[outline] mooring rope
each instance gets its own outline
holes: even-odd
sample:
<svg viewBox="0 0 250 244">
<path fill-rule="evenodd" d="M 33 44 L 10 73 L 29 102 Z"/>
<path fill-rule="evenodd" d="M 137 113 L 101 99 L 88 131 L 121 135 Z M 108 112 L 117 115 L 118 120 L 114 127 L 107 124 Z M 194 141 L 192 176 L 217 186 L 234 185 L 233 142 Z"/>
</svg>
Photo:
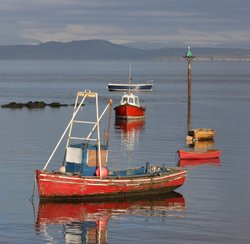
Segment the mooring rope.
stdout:
<svg viewBox="0 0 250 244">
<path fill-rule="evenodd" d="M 36 188 L 36 175 L 34 175 L 34 181 L 32 194 L 30 198 L 29 197 L 29 201 L 33 203 L 34 196 Z"/>
</svg>

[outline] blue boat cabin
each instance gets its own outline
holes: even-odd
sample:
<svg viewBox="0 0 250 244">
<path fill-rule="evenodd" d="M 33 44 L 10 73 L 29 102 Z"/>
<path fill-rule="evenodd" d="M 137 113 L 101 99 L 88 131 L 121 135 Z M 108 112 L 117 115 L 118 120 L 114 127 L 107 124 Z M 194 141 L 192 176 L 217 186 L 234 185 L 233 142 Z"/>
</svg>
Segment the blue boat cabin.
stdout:
<svg viewBox="0 0 250 244">
<path fill-rule="evenodd" d="M 82 176 L 96 176 L 96 171 L 99 166 L 98 160 L 98 146 L 89 144 L 75 144 L 77 145 L 72 145 L 66 149 L 66 172 L 74 174 L 78 174 Z M 131 177 L 141 175 L 153 175 L 157 174 L 158 175 L 162 173 L 167 171 L 166 165 L 164 163 L 161 167 L 151 166 L 146 162 L 145 166 L 123 170 L 113 171 L 109 171 L 108 174 L 109 176 L 124 177 Z M 101 166 L 107 168 L 108 150 L 106 146 L 102 145 L 101 148 Z"/>
<path fill-rule="evenodd" d="M 79 174 L 83 176 L 94 176 L 97 168 L 99 167 L 98 160 L 98 147 L 97 145 L 85 144 L 75 144 L 77 145 L 72 145 L 66 149 L 66 172 L 72 173 L 75 174 Z M 101 148 L 101 161 L 102 167 L 106 167 L 107 165 L 108 152 L 107 147 L 102 145 Z"/>
</svg>

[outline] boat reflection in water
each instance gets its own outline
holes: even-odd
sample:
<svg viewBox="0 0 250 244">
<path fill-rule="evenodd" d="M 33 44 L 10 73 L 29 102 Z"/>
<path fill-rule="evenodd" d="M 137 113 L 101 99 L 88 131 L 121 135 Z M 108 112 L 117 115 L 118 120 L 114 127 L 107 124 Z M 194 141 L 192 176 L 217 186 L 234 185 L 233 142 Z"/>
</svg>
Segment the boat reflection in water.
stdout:
<svg viewBox="0 0 250 244">
<path fill-rule="evenodd" d="M 207 165 L 220 166 L 221 162 L 220 163 L 220 158 L 213 158 L 209 159 L 180 159 L 177 166 L 181 167 L 198 166 L 203 165 Z"/>
<path fill-rule="evenodd" d="M 220 158 L 210 158 L 208 159 L 180 159 L 178 163 L 179 168 L 180 167 L 184 167 L 206 165 L 220 166 L 221 165 L 221 161 Z M 209 140 L 207 141 L 193 141 L 190 143 L 187 142 L 188 148 L 192 148 L 195 150 L 193 151 L 208 150 L 214 148 L 215 144 L 215 141 L 213 140 Z"/>
<path fill-rule="evenodd" d="M 135 147 L 136 142 L 138 142 L 140 133 L 144 128 L 145 122 L 145 120 L 140 120 L 142 119 L 136 120 L 126 120 L 116 119 L 115 122 L 115 126 L 116 130 L 120 130 L 121 134 L 121 139 L 124 149 L 126 149 L 128 151 L 133 151 Z"/>
<path fill-rule="evenodd" d="M 108 227 L 107 225 L 110 218 L 114 219 L 122 215 L 147 216 L 156 216 L 164 218 L 168 216 L 173 216 L 174 211 L 178 216 L 182 216 L 182 211 L 186 209 L 184 197 L 180 194 L 175 192 L 171 192 L 154 199 L 144 199 L 127 201 L 107 202 L 102 202 L 98 203 L 94 202 L 45 202 L 39 203 L 38 213 L 36 221 L 36 230 L 39 235 L 43 235 L 47 239 L 52 239 L 53 237 L 49 234 L 53 229 L 53 225 L 62 225 L 63 230 L 62 234 L 67 244 L 68 243 L 99 243 L 104 244 L 108 243 Z"/>
</svg>

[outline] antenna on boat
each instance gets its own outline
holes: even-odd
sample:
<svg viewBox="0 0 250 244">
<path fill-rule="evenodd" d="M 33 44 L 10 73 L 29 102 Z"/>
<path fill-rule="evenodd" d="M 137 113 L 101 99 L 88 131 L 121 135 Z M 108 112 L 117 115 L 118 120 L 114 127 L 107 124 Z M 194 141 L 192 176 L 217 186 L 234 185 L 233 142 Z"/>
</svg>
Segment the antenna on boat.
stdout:
<svg viewBox="0 0 250 244">
<path fill-rule="evenodd" d="M 129 95 L 130 93 L 130 85 L 132 80 L 131 67 L 131 62 L 129 62 Z"/>
<path fill-rule="evenodd" d="M 109 114 L 108 123 L 108 127 L 106 131 L 105 129 L 104 140 L 104 145 L 106 145 L 108 147 L 110 135 L 111 120 L 112 116 L 112 106 L 111 106 L 110 105 Z M 110 98 L 109 103 L 112 105 L 112 100 Z"/>
</svg>

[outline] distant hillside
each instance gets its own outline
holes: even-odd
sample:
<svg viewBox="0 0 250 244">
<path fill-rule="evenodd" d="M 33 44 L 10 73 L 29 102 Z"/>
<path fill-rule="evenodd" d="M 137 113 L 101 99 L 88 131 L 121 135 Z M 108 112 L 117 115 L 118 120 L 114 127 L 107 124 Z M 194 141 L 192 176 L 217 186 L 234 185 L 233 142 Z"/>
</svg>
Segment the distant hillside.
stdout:
<svg viewBox="0 0 250 244">
<path fill-rule="evenodd" d="M 59 59 L 76 60 L 154 60 L 162 60 L 179 59 L 186 53 L 186 47 L 180 48 L 143 49 L 135 48 L 114 44 L 110 42 L 102 40 L 85 40 L 81 41 L 74 41 L 65 43 L 61 42 L 48 42 L 36 45 L 18 45 L 0 46 L 0 59 L 44 59 L 55 60 Z M 239 59 L 250 60 L 250 49 L 239 49 L 217 48 L 192 48 L 193 54 L 199 59 Z"/>
</svg>

